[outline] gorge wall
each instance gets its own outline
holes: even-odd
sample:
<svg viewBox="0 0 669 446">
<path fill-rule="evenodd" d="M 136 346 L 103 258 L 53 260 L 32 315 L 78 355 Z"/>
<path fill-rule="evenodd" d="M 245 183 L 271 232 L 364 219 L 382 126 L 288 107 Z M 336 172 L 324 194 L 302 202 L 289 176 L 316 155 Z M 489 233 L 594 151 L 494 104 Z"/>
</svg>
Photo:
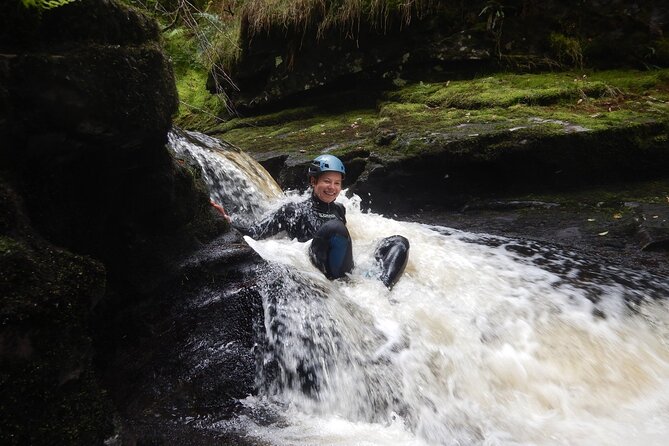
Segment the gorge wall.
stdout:
<svg viewBox="0 0 669 446">
<path fill-rule="evenodd" d="M 355 89 L 368 92 L 415 80 L 425 81 L 464 78 L 496 70 L 533 71 L 587 66 L 596 68 L 631 67 L 644 68 L 669 65 L 669 8 L 655 0 L 626 1 L 616 0 L 586 2 L 575 0 L 565 2 L 521 0 L 499 1 L 470 1 L 415 2 L 410 20 L 393 11 L 391 6 L 375 15 L 353 16 L 326 29 L 318 28 L 327 12 L 314 7 L 313 16 L 258 26 L 261 18 L 245 15 L 241 22 L 240 56 L 234 64 L 225 68 L 238 88 L 228 88 L 227 94 L 231 97 L 238 111 L 247 115 L 255 110 L 301 100 L 315 93 Z M 229 85 L 225 76 L 215 73 L 219 85 Z"/>
<path fill-rule="evenodd" d="M 0 442 L 5 444 L 99 444 L 112 433 L 117 419 L 110 397 L 103 390 L 93 362 L 112 355 L 120 321 L 113 315 L 151 294 L 174 270 L 175 261 L 226 228 L 211 212 L 206 191 L 195 183 L 196 172 L 174 161 L 164 145 L 178 103 L 172 70 L 159 44 L 159 28 L 154 21 L 113 1 L 83 0 L 50 10 L 27 9 L 17 0 L 0 4 L 0 300 Z"/>
</svg>

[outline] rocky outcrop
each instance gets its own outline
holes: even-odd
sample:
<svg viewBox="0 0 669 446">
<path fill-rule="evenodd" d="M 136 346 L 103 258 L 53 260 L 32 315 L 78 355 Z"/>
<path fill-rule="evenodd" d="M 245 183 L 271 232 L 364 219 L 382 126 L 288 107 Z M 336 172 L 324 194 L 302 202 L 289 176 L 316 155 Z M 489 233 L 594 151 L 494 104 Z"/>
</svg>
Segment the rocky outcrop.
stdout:
<svg viewBox="0 0 669 446">
<path fill-rule="evenodd" d="M 142 15 L 112 1 L 83 0 L 46 11 L 28 10 L 19 2 L 3 2 L 0 8 L 0 225 L 0 317 L 0 444 L 99 444 L 112 433 L 113 409 L 93 365 L 94 358 L 102 368 L 113 355 L 117 340 L 114 326 L 107 323 L 116 313 L 145 299 L 177 270 L 180 258 L 224 229 L 226 225 L 212 214 L 204 188 L 194 185 L 196 173 L 174 161 L 165 148 L 171 117 L 178 105 L 172 69 L 160 47 L 158 25 Z"/>
<path fill-rule="evenodd" d="M 526 129 L 510 132 L 483 132 L 475 137 L 433 134 L 429 143 L 432 151 L 389 162 L 368 158 L 363 172 L 351 186 L 351 190 L 362 197 L 373 196 L 374 208 L 382 212 L 393 210 L 409 211 L 411 207 L 439 204 L 447 208 L 459 208 L 475 196 L 567 190 L 593 185 L 663 177 L 669 164 L 666 140 L 667 123 L 650 123 L 633 127 L 557 134 L 548 134 Z M 408 137 L 403 143 L 412 143 Z"/>
<path fill-rule="evenodd" d="M 392 13 L 378 17 L 354 17 L 338 26 L 319 30 L 323 12 L 318 10 L 305 23 L 268 25 L 261 29 L 253 28 L 254 16 L 242 19 L 241 55 L 235 65 L 226 68 L 237 88 L 227 92 L 240 112 L 302 100 L 316 93 L 349 90 L 356 90 L 365 94 L 415 79 L 426 81 L 465 78 L 495 69 L 542 70 L 566 66 L 612 67 L 621 66 L 644 67 L 669 65 L 669 9 L 653 0 L 627 1 L 558 2 L 518 1 L 495 2 L 481 0 L 470 2 L 421 2 L 433 6 L 408 20 Z M 219 73 L 215 73 L 221 85 L 227 85 L 226 79 Z"/>
<path fill-rule="evenodd" d="M 3 183 L 0 187 L 0 335 L 0 438 L 3 444 L 100 444 L 112 431 L 112 406 L 100 387 L 92 366 L 91 309 L 105 294 L 105 270 L 101 263 L 88 257 L 77 255 L 49 243 L 34 232 L 22 207 L 20 199 L 12 189 Z"/>
<path fill-rule="evenodd" d="M 105 381 L 122 410 L 128 426 L 119 436 L 119 444 L 132 444 L 133 440 L 143 444 L 214 445 L 242 445 L 255 443 L 231 434 L 226 435 L 197 427 L 197 419 L 219 420 L 228 418 L 242 407 L 240 400 L 255 392 L 256 356 L 261 353 L 255 342 L 263 336 L 262 302 L 257 283 L 257 267 L 262 261 L 236 231 L 228 231 L 180 263 L 180 274 L 161 288 L 161 301 L 145 305 L 142 313 L 130 310 L 121 312 L 113 325 L 133 341 L 125 342 L 108 367 Z"/>
<path fill-rule="evenodd" d="M 146 257 L 162 258 L 154 252 L 177 251 L 187 245 L 187 236 L 181 238 L 183 245 L 155 243 L 160 237 L 175 233 L 206 210 L 206 196 L 192 188 L 192 174 L 176 166 L 164 147 L 177 100 L 171 67 L 159 46 L 157 24 L 112 2 L 74 2 L 41 14 L 29 39 L 18 43 L 9 38 L 3 43 L 0 72 L 3 119 L 0 123 L 0 158 L 9 169 L 8 176 L 23 196 L 28 213 L 37 230 L 58 245 L 95 256 L 105 263 L 112 282 L 130 280 L 135 287 L 146 285 L 145 277 L 130 278 L 137 264 L 145 263 Z M 4 29 L 20 29 L 31 24 L 10 17 Z"/>
</svg>

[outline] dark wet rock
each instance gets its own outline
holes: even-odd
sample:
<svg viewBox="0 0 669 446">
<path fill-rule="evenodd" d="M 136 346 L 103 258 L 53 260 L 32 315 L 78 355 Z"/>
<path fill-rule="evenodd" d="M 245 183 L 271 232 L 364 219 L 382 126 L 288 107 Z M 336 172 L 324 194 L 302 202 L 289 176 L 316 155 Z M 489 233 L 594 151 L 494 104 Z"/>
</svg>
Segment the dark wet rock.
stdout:
<svg viewBox="0 0 669 446">
<path fill-rule="evenodd" d="M 564 243 L 578 243 L 578 241 L 582 239 L 583 235 L 581 229 L 575 226 L 557 229 L 555 233 L 555 237 L 556 241 Z"/>
<path fill-rule="evenodd" d="M 366 22 L 355 32 L 360 34 L 354 39 L 341 38 L 340 30 L 333 30 L 320 39 L 305 38 L 302 31 L 280 27 L 250 36 L 248 29 L 243 30 L 242 41 L 246 39 L 240 62 L 232 69 L 232 76 L 240 91 L 230 91 L 238 111 L 262 107 L 290 98 L 302 98 L 312 93 L 330 89 L 349 90 L 353 87 L 371 91 L 405 81 L 412 70 L 422 69 L 422 73 L 446 69 L 451 72 L 468 65 L 469 70 L 476 70 L 490 62 L 489 45 L 485 31 L 471 29 L 467 24 L 468 32 L 454 31 L 461 23 L 446 28 L 443 23 L 429 18 L 417 19 L 399 29 L 401 21 L 400 17 L 392 17 L 393 27 L 385 30 L 377 28 Z M 480 43 L 466 46 L 455 46 L 453 40 L 471 40 Z M 308 29 L 307 34 L 315 34 L 315 29 Z M 433 43 L 429 48 L 426 42 Z"/>
<path fill-rule="evenodd" d="M 111 434 L 115 413 L 96 368 L 119 348 L 118 328 L 107 323 L 127 308 L 150 312 L 150 306 L 134 306 L 151 295 L 179 271 L 182 258 L 226 228 L 224 221 L 215 217 L 203 186 L 195 182 L 196 173 L 174 161 L 165 147 L 172 116 L 178 104 L 172 69 L 159 46 L 157 24 L 138 13 L 113 1 L 77 1 L 45 12 L 24 8 L 20 2 L 3 2 L 0 8 L 0 230 L 0 313 L 3 319 L 0 328 L 1 399 L 0 434 L 1 444 L 99 444 Z M 142 315 L 123 313 L 132 321 Z"/>
<path fill-rule="evenodd" d="M 270 156 L 264 157 L 258 157 L 257 161 L 268 171 L 273 178 L 279 178 L 284 167 L 287 159 L 289 155 L 283 154 L 270 154 Z"/>
<path fill-rule="evenodd" d="M 494 198 L 470 200 L 458 209 L 437 204 L 425 205 L 411 212 L 396 212 L 399 219 L 439 225 L 471 232 L 497 235 L 522 240 L 548 243 L 579 252 L 578 256 L 607 264 L 621 265 L 627 268 L 647 270 L 658 276 L 669 276 L 669 253 L 666 248 L 666 216 L 669 206 L 656 201 L 667 198 L 662 195 L 669 189 L 669 183 L 667 179 L 654 182 L 630 183 L 581 191 L 554 191 L 549 194 L 550 200 L 541 201 L 559 206 L 517 206 L 518 202 L 534 201 L 501 195 Z M 628 202 L 611 198 L 612 196 L 634 196 L 647 202 Z M 376 200 L 372 197 L 371 204 L 373 210 Z M 385 208 L 385 203 L 381 201 L 380 206 Z"/>
<path fill-rule="evenodd" d="M 105 290 L 105 270 L 101 263 L 89 257 L 77 255 L 57 247 L 46 241 L 32 228 L 18 195 L 5 182 L 0 182 L 0 442 L 7 445 L 30 444 L 100 444 L 112 431 L 113 408 L 100 386 L 93 368 L 91 317 L 92 310 L 103 297 Z"/>
<path fill-rule="evenodd" d="M 208 202 L 204 191 L 193 188 L 193 174 L 174 163 L 164 146 L 172 115 L 178 106 L 172 69 L 158 45 L 158 32 L 156 24 L 135 12 L 112 2 L 76 2 L 41 14 L 34 21 L 31 37 L 24 42 L 16 42 L 9 35 L 0 43 L 4 50 L 0 60 L 0 77 L 3 88 L 3 118 L 0 122 L 0 158 L 24 200 L 29 215 L 37 230 L 55 244 L 96 257 L 105 263 L 112 286 L 139 292 L 154 285 L 155 280 L 145 273 L 163 274 L 169 267 L 166 259 L 197 244 L 197 238 L 205 238 L 216 231 L 215 225 L 208 222 Z M 26 21 L 21 19 L 11 22 L 13 15 L 6 19 L 10 31 Z M 138 265 L 155 264 L 155 271 L 147 271 Z"/>
<path fill-rule="evenodd" d="M 389 145 L 397 136 L 397 131 L 390 129 L 385 129 L 381 128 L 378 132 L 375 139 L 375 143 L 380 146 Z"/>
<path fill-rule="evenodd" d="M 114 355 L 108 358 L 106 381 L 127 425 L 120 437 L 161 444 L 247 444 L 240 439 L 228 438 L 219 433 L 196 429 L 199 421 L 209 425 L 239 411 L 238 400 L 255 393 L 256 340 L 263 336 L 262 302 L 257 288 L 256 273 L 264 263 L 234 230 L 216 239 L 182 262 L 174 281 L 166 283 L 149 301 L 140 302 L 118 314 L 115 320 L 107 322 L 121 332 L 127 341 L 118 345 Z"/>
<path fill-rule="evenodd" d="M 156 42 L 159 38 L 159 27 L 155 21 L 114 1 L 107 0 L 99 1 L 83 0 L 69 5 L 40 13 L 33 9 L 24 8 L 19 2 L 3 2 L 0 17 L 0 41 L 3 51 L 23 52 L 44 49 L 50 52 L 56 49 L 80 47 L 81 42 L 104 45 L 129 45 L 142 44 L 148 41 Z"/>
<path fill-rule="evenodd" d="M 380 88 L 399 86 L 410 80 L 445 80 L 472 77 L 500 67 L 524 71 L 553 69 L 565 65 L 574 67 L 665 66 L 669 63 L 665 37 L 669 31 L 669 9 L 652 0 L 638 1 L 632 4 L 622 0 L 585 2 L 536 2 L 516 1 L 494 2 L 479 0 L 463 3 L 431 2 L 432 8 L 422 14 L 413 13 L 410 21 L 391 10 L 381 18 L 365 14 L 333 28 L 317 29 L 322 18 L 317 11 L 304 24 L 278 23 L 254 32 L 248 18 L 242 21 L 241 56 L 235 66 L 225 68 L 238 88 L 228 91 L 238 110 L 258 109 L 335 91 L 345 100 L 356 100 L 358 96 L 372 94 Z M 224 77 L 219 74 L 221 86 L 226 84 Z"/>
<path fill-rule="evenodd" d="M 539 208 L 548 209 L 558 207 L 560 203 L 555 203 L 532 200 L 483 200 L 485 201 L 475 200 L 468 203 L 463 207 L 463 211 L 479 209 L 502 210 L 515 210 L 531 208 Z"/>
<path fill-rule="evenodd" d="M 639 207 L 638 211 L 640 215 L 639 220 L 638 236 L 640 243 L 641 249 L 645 251 L 654 251 L 669 252 L 669 198 L 667 198 L 668 203 L 659 205 L 644 205 Z"/>
<path fill-rule="evenodd" d="M 458 209 L 465 205 L 474 206 L 473 198 L 493 195 L 562 190 L 568 190 L 613 181 L 634 181 L 651 178 L 662 178 L 669 167 L 669 153 L 662 135 L 668 130 L 663 123 L 650 123 L 629 128 L 551 135 L 515 132 L 481 134 L 474 138 L 451 136 L 446 137 L 436 136 L 428 143 L 429 150 L 392 159 L 374 161 L 370 155 L 364 169 L 350 190 L 361 196 L 365 206 L 372 206 L 376 211 L 385 212 L 389 210 L 407 212 L 412 208 L 439 205 L 445 208 Z M 529 204 L 505 202 L 504 206 L 522 207 Z M 371 205 L 366 197 L 374 197 Z M 494 203 L 486 203 L 486 207 L 492 207 Z"/>
</svg>

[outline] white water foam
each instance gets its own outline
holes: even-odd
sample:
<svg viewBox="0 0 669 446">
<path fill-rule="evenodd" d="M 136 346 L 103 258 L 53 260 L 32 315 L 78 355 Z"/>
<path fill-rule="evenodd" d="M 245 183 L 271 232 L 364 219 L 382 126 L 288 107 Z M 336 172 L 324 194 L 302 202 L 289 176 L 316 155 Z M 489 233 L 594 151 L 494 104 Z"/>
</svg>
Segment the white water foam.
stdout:
<svg viewBox="0 0 669 446">
<path fill-rule="evenodd" d="M 277 445 L 318 444 L 501 444 L 568 444 L 573 445 L 664 444 L 669 433 L 669 314 L 665 305 L 647 303 L 655 322 L 630 311 L 624 300 L 626 290 L 618 283 L 573 283 L 563 276 L 564 259 L 547 262 L 542 251 L 534 251 L 529 260 L 544 259 L 542 268 L 507 247 L 513 242 L 499 239 L 496 246 L 476 242 L 477 236 L 450 230 L 449 236 L 423 224 L 400 222 L 360 211 L 356 200 L 342 199 L 347 207 L 348 226 L 353 239 L 356 267 L 348 280 L 328 283 L 308 261 L 307 245 L 280 238 L 250 243 L 269 261 L 293 269 L 325 290 L 324 304 L 312 305 L 299 300 L 302 313 L 286 319 L 297 339 L 307 333 L 294 326 L 309 325 L 316 315 L 337 321 L 330 342 L 347 351 L 332 358 L 315 372 L 323 385 L 315 395 L 305 396 L 299 388 L 275 390 L 272 396 L 288 406 L 288 426 L 253 426 L 253 435 Z M 404 275 L 391 292 L 368 274 L 376 240 L 399 233 L 411 240 L 410 259 Z M 300 342 L 294 344 L 295 351 L 282 351 L 297 362 L 318 351 L 307 351 Z M 656 282 L 654 294 L 666 293 L 666 286 Z M 564 276 L 578 276 L 574 267 Z"/>
<path fill-rule="evenodd" d="M 540 245 L 394 220 L 360 210 L 359 199 L 342 197 L 353 242 L 355 267 L 348 280 L 327 281 L 307 259 L 308 244 L 277 237 L 261 241 L 246 240 L 269 262 L 259 287 L 264 295 L 266 340 L 258 382 L 261 395 L 243 400 L 249 412 L 231 421 L 200 425 L 203 429 L 239 430 L 265 444 L 283 445 L 664 445 L 669 434 L 669 312 L 663 300 L 669 295 L 667 278 L 617 269 L 578 258 L 576 254 Z M 373 250 L 378 239 L 399 233 L 411 241 L 410 259 L 403 277 L 390 292 L 374 276 Z"/>
</svg>

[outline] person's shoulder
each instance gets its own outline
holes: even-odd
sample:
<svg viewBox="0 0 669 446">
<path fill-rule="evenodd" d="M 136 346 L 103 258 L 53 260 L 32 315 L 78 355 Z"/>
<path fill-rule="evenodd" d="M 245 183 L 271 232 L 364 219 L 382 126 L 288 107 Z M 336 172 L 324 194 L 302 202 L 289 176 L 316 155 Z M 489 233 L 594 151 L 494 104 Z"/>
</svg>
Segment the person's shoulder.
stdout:
<svg viewBox="0 0 669 446">
<path fill-rule="evenodd" d="M 345 215 L 346 213 L 346 209 L 342 203 L 335 202 L 334 204 L 335 206 L 342 215 Z"/>
<path fill-rule="evenodd" d="M 284 208 L 292 212 L 303 212 L 309 210 L 313 208 L 313 200 L 308 198 L 300 201 L 292 201 L 285 204 Z"/>
</svg>

